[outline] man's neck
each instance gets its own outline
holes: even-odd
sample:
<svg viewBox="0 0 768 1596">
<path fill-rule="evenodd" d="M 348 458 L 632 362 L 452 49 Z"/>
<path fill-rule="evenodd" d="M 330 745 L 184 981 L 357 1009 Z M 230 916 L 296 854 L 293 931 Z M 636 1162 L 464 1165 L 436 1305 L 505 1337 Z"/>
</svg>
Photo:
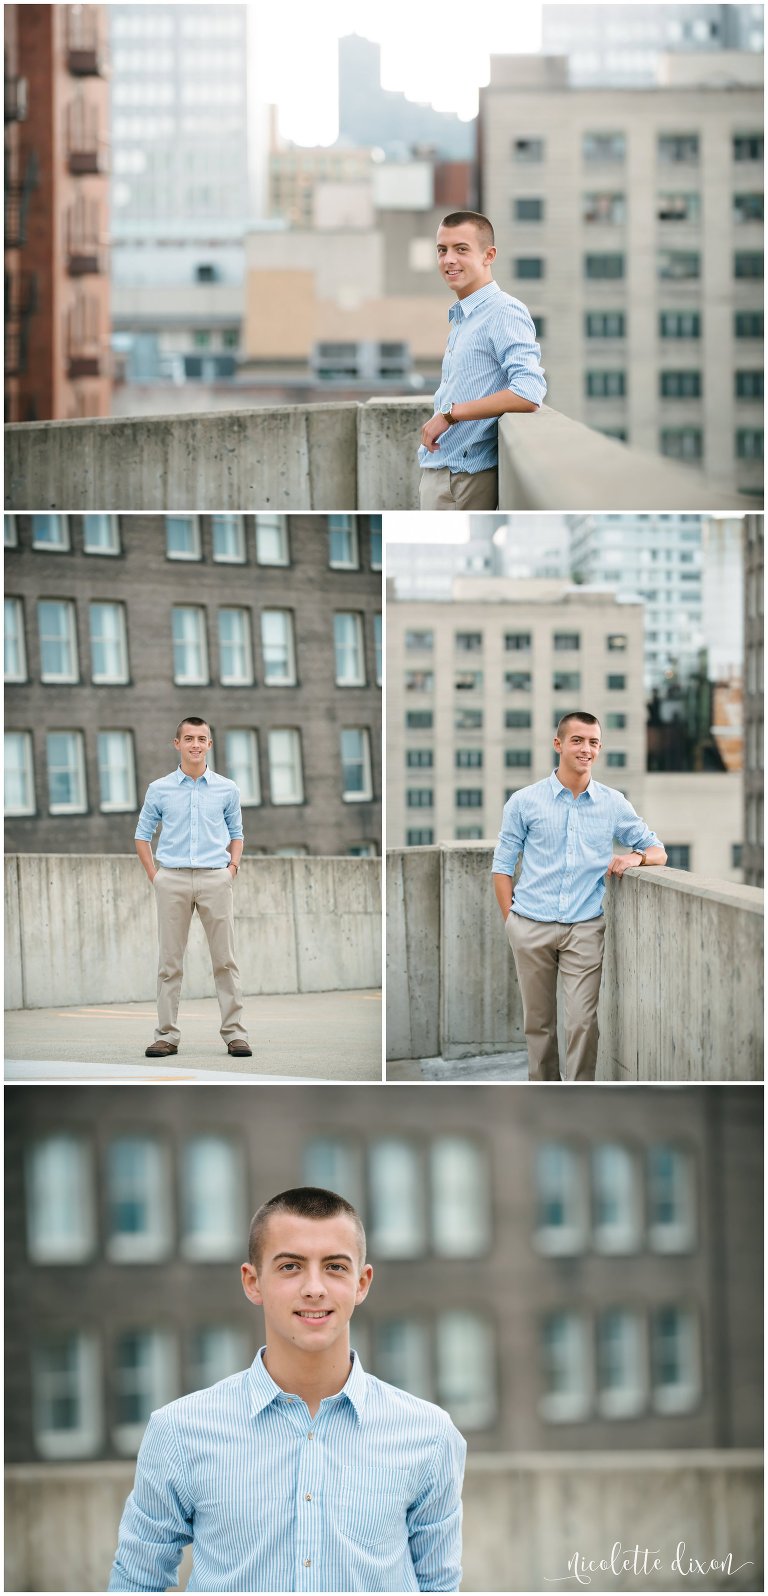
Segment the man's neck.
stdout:
<svg viewBox="0 0 768 1596">
<path fill-rule="evenodd" d="M 556 777 L 576 798 L 587 789 L 591 780 L 591 766 L 584 772 L 576 772 L 572 776 L 564 775 L 560 767 L 555 772 Z"/>
<path fill-rule="evenodd" d="M 475 284 L 474 287 L 465 289 L 464 291 L 456 290 L 458 300 L 462 300 L 470 297 L 474 294 L 480 291 L 495 280 L 490 273 L 485 281 Z"/>
<path fill-rule="evenodd" d="M 321 1353 L 309 1352 L 290 1347 L 281 1341 L 276 1343 L 268 1339 L 264 1355 L 264 1364 L 270 1376 L 281 1389 L 302 1398 L 306 1403 L 313 1418 L 323 1398 L 337 1394 L 345 1385 L 350 1374 L 351 1358 L 348 1333 L 339 1343 Z"/>
<path fill-rule="evenodd" d="M 187 768 L 182 758 L 180 762 L 180 767 L 183 774 L 190 777 L 190 779 L 196 780 L 200 779 L 207 770 L 207 763 L 201 770 L 197 771 Z"/>
</svg>

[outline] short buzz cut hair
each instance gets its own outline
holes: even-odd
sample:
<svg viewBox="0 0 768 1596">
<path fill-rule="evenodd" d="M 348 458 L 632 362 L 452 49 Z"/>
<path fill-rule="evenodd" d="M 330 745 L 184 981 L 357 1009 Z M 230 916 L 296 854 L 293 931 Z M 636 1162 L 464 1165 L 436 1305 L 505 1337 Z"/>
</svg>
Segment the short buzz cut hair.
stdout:
<svg viewBox="0 0 768 1596">
<path fill-rule="evenodd" d="M 444 217 L 439 225 L 443 227 L 456 227 L 471 223 L 475 225 L 482 245 L 487 248 L 495 245 L 495 238 L 493 226 L 488 217 L 481 213 L 469 210 L 461 210 L 450 214 Z"/>
<path fill-rule="evenodd" d="M 590 713 L 578 710 L 566 712 L 559 720 L 556 731 L 556 737 L 561 740 L 562 738 L 564 729 L 570 721 L 577 720 L 590 725 L 597 725 L 601 732 L 602 730 L 601 725 L 597 717 Z"/>
<path fill-rule="evenodd" d="M 181 733 L 184 726 L 188 724 L 194 726 L 205 726 L 208 731 L 210 737 L 210 727 L 208 722 L 201 718 L 196 716 L 186 716 L 179 724 L 176 730 L 175 736 L 176 740 L 180 739 Z"/>
<path fill-rule="evenodd" d="M 337 1193 L 322 1188 L 302 1187 L 284 1191 L 261 1205 L 251 1220 L 249 1235 L 249 1262 L 258 1274 L 262 1264 L 265 1231 L 270 1218 L 275 1214 L 287 1213 L 315 1220 L 331 1219 L 342 1213 L 354 1222 L 358 1238 L 360 1270 L 364 1267 L 366 1258 L 366 1240 L 365 1231 L 359 1215 L 351 1203 Z"/>
</svg>

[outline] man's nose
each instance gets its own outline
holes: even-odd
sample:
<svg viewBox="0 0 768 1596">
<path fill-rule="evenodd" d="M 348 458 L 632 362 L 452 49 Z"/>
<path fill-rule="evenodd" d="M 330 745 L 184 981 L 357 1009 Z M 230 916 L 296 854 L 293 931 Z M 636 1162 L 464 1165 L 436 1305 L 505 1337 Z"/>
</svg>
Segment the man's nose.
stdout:
<svg viewBox="0 0 768 1596">
<path fill-rule="evenodd" d="M 309 1270 L 306 1274 L 302 1289 L 304 1294 L 313 1297 L 326 1294 L 326 1283 L 325 1278 L 320 1271 Z"/>
</svg>

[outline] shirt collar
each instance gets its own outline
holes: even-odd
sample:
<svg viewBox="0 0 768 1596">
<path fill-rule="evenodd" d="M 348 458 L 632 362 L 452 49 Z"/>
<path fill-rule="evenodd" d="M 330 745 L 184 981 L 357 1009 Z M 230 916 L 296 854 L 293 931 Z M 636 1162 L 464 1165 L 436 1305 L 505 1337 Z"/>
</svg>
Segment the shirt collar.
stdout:
<svg viewBox="0 0 768 1596">
<path fill-rule="evenodd" d="M 176 771 L 176 780 L 179 785 L 183 780 L 188 779 L 192 780 L 192 777 L 188 778 L 179 764 Z M 207 765 L 206 768 L 199 779 L 209 783 L 213 773 Z"/>
<path fill-rule="evenodd" d="M 475 308 L 479 307 L 487 299 L 501 292 L 498 283 L 493 279 L 490 283 L 484 285 L 472 294 L 456 301 L 449 311 L 449 318 L 458 319 L 459 315 L 465 318 L 470 316 Z"/>
<path fill-rule="evenodd" d="M 270 1376 L 263 1361 L 263 1354 L 267 1348 L 261 1347 L 248 1373 L 250 1389 L 251 1413 L 258 1414 L 276 1400 L 285 1400 L 289 1394 L 283 1391 Z M 324 1400 L 334 1400 L 347 1399 L 355 1411 L 357 1418 L 361 1421 L 367 1393 L 367 1377 L 360 1362 L 358 1354 L 353 1351 L 350 1373 L 342 1390 L 333 1397 Z"/>
<path fill-rule="evenodd" d="M 553 770 L 549 778 L 550 787 L 556 796 L 569 791 L 560 780 L 554 770 Z M 593 801 L 597 801 L 597 794 L 591 776 L 588 785 L 584 792 Z M 581 793 L 579 797 L 584 796 Z"/>
</svg>

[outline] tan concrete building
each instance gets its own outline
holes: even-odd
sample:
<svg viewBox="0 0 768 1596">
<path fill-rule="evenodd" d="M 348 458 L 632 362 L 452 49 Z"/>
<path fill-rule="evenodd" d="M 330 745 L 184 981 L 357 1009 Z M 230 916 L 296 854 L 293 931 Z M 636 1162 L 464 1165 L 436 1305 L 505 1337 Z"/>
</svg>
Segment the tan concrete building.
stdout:
<svg viewBox="0 0 768 1596">
<path fill-rule="evenodd" d="M 490 85 L 481 92 L 481 208 L 493 218 L 498 248 L 496 275 L 502 288 L 526 300 L 537 323 L 553 408 L 633 445 L 702 466 L 710 477 L 747 492 L 757 492 L 762 481 L 762 338 L 763 216 L 761 58 L 748 52 L 666 57 L 664 84 L 653 88 L 599 89 L 569 86 L 567 57 L 494 57 Z"/>
<path fill-rule="evenodd" d="M 503 804 L 511 792 L 545 777 L 555 764 L 552 740 L 559 716 L 571 708 L 587 709 L 601 719 L 604 743 L 596 778 L 622 789 L 639 810 L 645 772 L 645 712 L 643 686 L 643 603 L 618 603 L 613 593 L 587 592 L 558 581 L 469 578 L 454 581 L 452 602 L 387 602 L 387 673 L 388 846 L 398 847 L 458 839 L 492 837 L 498 832 Z"/>
<path fill-rule="evenodd" d="M 717 881 L 742 882 L 743 778 L 741 772 L 649 772 L 644 776 L 642 804 L 649 822 L 664 842 L 670 867 L 688 870 Z"/>
</svg>

